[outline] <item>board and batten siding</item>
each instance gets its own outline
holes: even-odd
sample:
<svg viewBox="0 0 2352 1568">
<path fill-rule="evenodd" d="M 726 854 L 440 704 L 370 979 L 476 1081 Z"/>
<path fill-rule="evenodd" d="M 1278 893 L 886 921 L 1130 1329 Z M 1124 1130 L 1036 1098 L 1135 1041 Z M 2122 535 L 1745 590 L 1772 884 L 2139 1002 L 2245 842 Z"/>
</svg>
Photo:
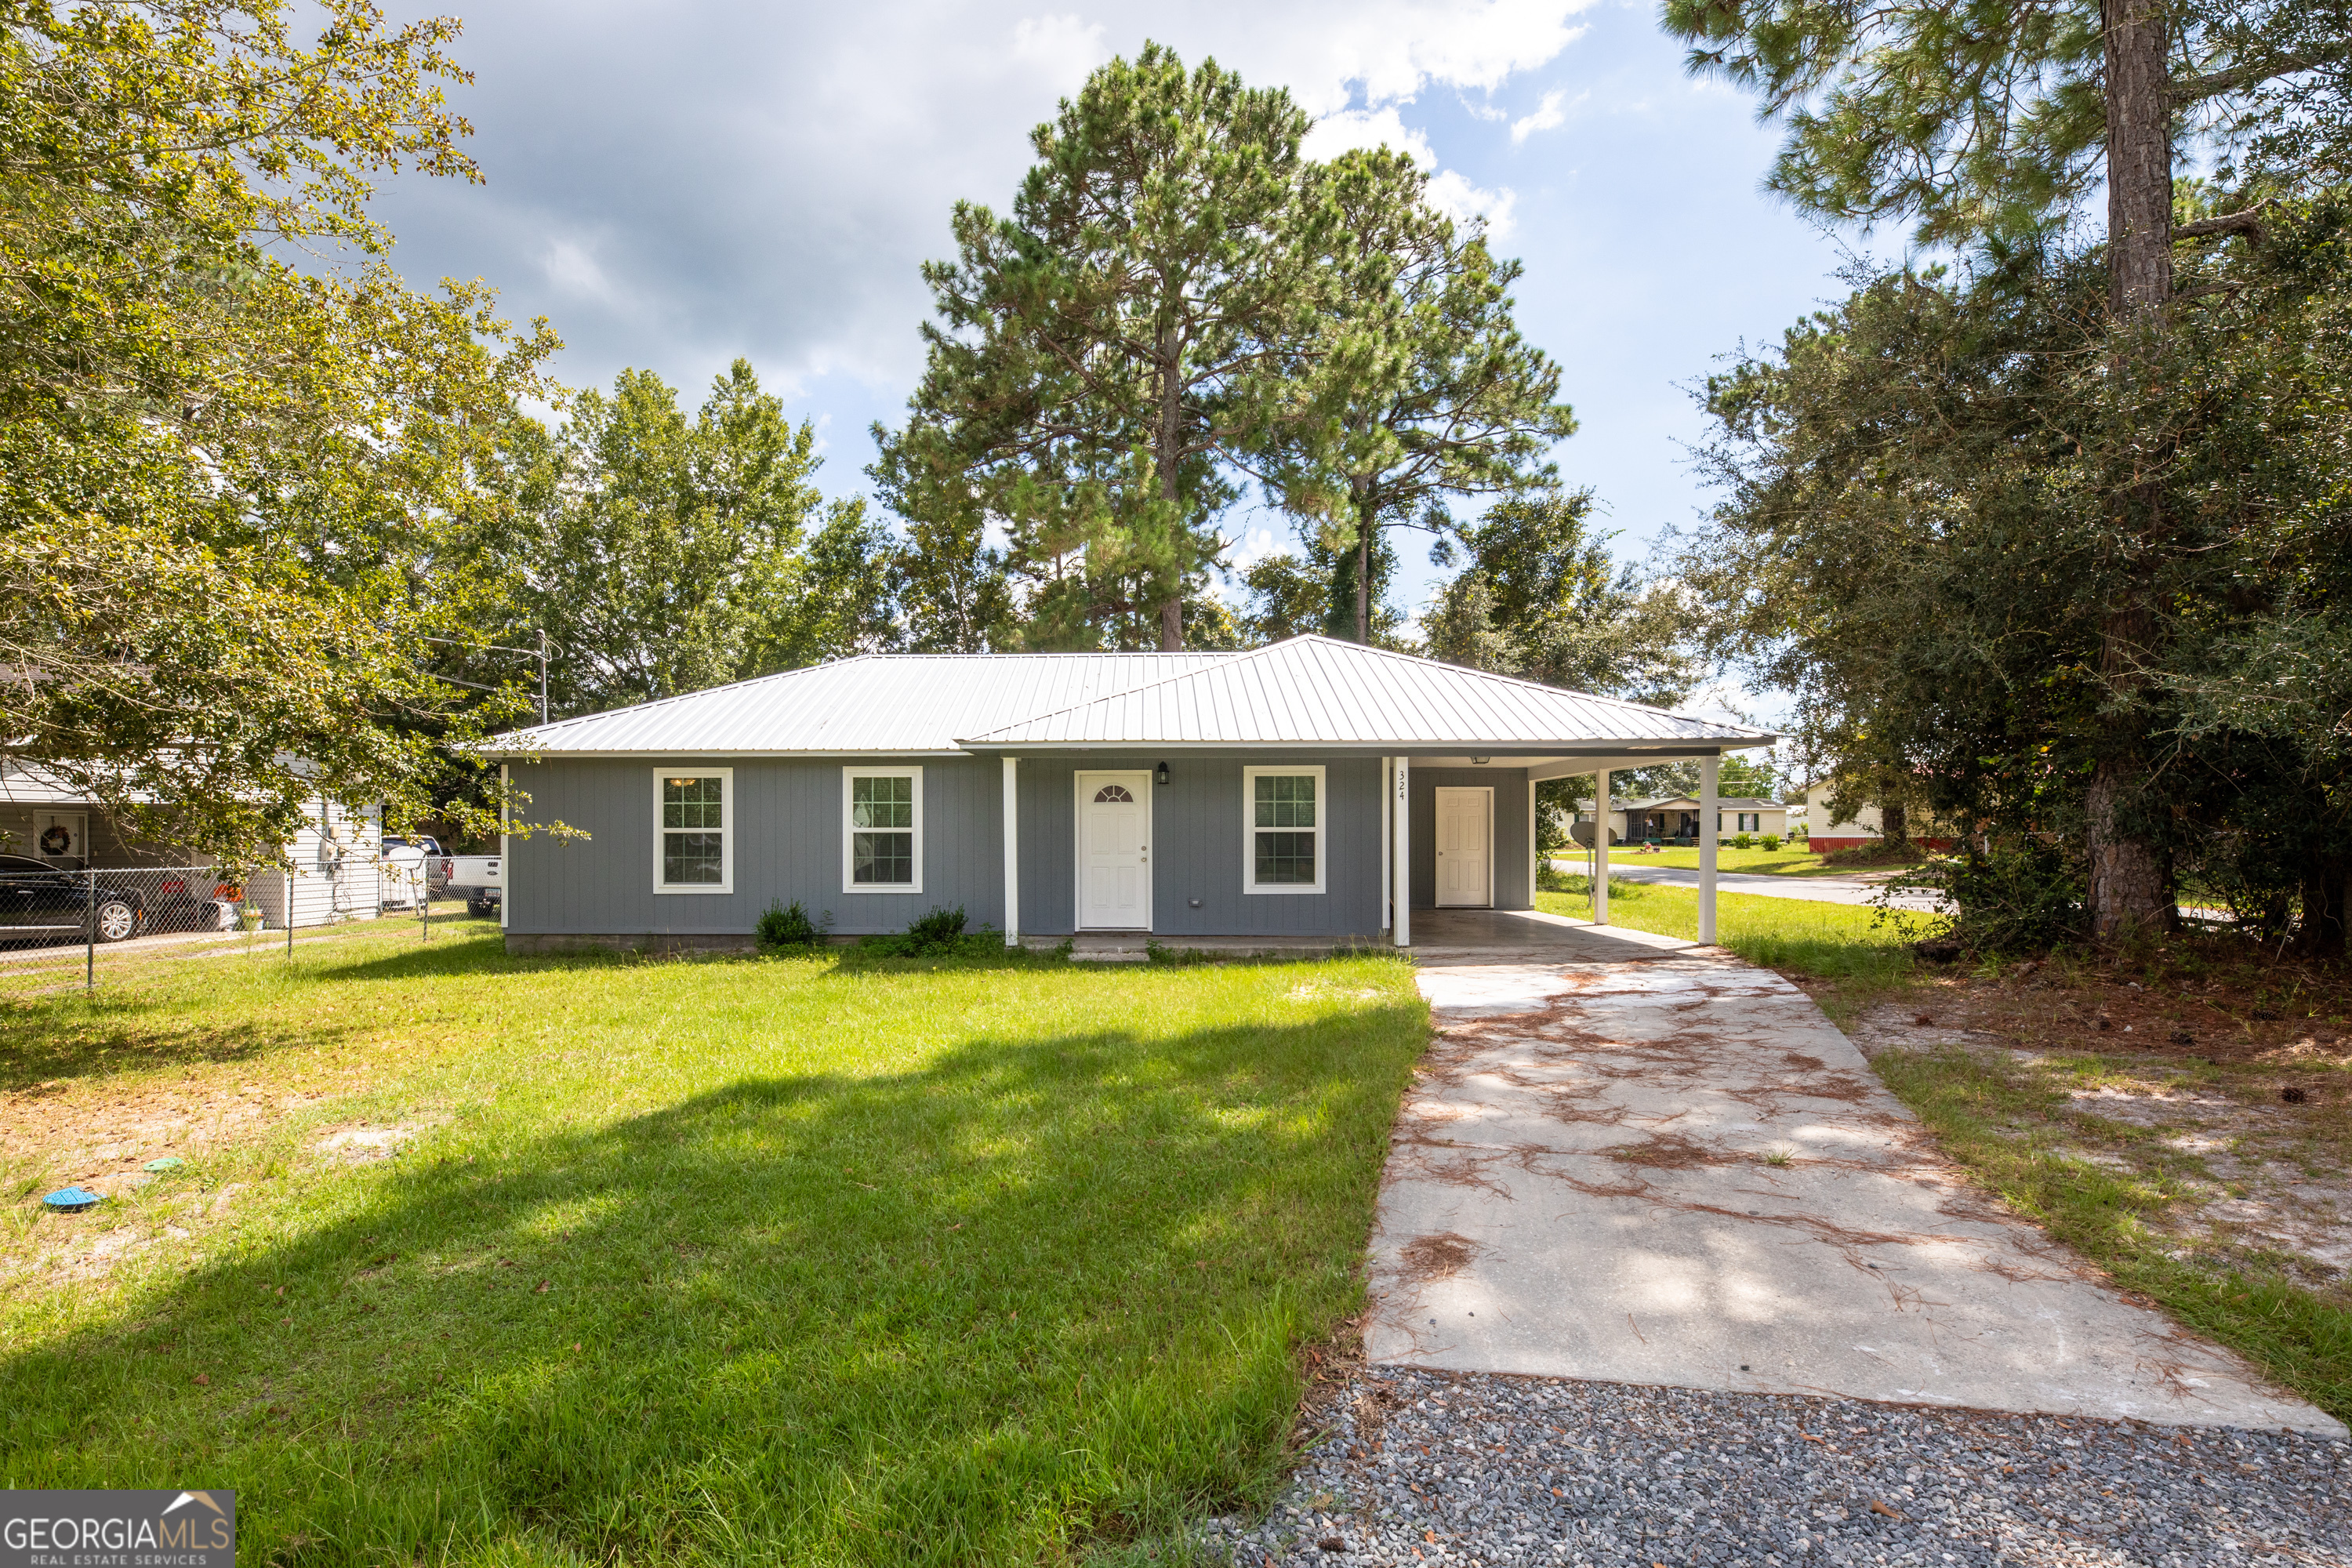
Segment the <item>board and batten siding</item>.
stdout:
<svg viewBox="0 0 2352 1568">
<path fill-rule="evenodd" d="M 667 767 L 730 766 L 733 779 L 731 893 L 656 895 L 653 888 L 654 760 L 562 759 L 512 765 L 515 785 L 529 795 L 528 816 L 586 829 L 587 841 L 515 837 L 508 847 L 507 931 L 510 936 L 733 937 L 749 933 L 771 901 L 800 902 L 840 936 L 897 931 L 931 908 L 962 906 L 970 927 L 1003 923 L 1001 765 L 996 759 L 923 759 L 922 892 L 910 894 L 845 893 L 841 868 L 842 757 L 705 759 Z M 1382 922 L 1380 762 L 1375 758 L 1201 756 L 1170 757 L 1171 784 L 1151 788 L 1153 931 L 1165 935 L 1376 935 Z M 1076 930 L 1076 772 L 1153 770 L 1159 756 L 1024 757 L 1018 765 L 1023 934 L 1057 936 Z M 1245 765 L 1277 766 L 1289 761 L 1325 768 L 1325 891 L 1320 894 L 1245 894 Z M 912 766 L 917 762 L 866 758 L 875 767 Z"/>
<path fill-rule="evenodd" d="M 890 933 L 933 908 L 962 906 L 971 926 L 1002 922 L 1002 834 L 996 763 L 966 758 L 904 760 L 833 757 L 704 759 L 694 762 L 561 760 L 513 764 L 514 784 L 530 796 L 528 816 L 585 829 L 593 837 L 572 843 L 539 835 L 509 841 L 509 934 L 740 935 L 749 933 L 771 902 L 799 903 L 841 935 Z M 922 770 L 921 892 L 848 892 L 843 882 L 843 767 L 868 763 L 879 769 L 919 765 Z M 656 770 L 685 773 L 713 765 L 732 769 L 732 890 L 728 894 L 654 893 L 654 837 Z"/>
<path fill-rule="evenodd" d="M 1494 790 L 1491 870 L 1495 909 L 1517 910 L 1532 909 L 1532 847 L 1528 841 L 1528 770 L 1488 765 L 1465 768 L 1412 768 L 1409 777 L 1412 868 L 1411 889 L 1414 908 L 1435 907 L 1435 791 L 1441 787 L 1481 787 Z"/>
<path fill-rule="evenodd" d="M 1186 753 L 1168 755 L 1170 784 L 1153 786 L 1150 821 L 1154 934 L 1169 936 L 1375 936 L 1382 926 L 1381 764 L 1377 758 Z M 1076 925 L 1076 772 L 1152 772 L 1162 757 L 1087 753 L 1022 758 L 1019 766 L 1022 926 L 1027 934 L 1067 934 Z M 1324 767 L 1325 892 L 1318 894 L 1252 894 L 1244 891 L 1248 826 L 1244 767 L 1279 767 L 1287 763 Z"/>
</svg>

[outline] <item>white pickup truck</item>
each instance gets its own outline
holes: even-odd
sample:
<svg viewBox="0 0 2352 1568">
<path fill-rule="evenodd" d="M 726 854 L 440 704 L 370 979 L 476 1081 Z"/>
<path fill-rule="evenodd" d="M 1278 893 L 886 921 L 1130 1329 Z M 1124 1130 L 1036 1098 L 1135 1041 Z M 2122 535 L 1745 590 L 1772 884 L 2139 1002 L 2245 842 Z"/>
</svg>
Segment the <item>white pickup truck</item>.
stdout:
<svg viewBox="0 0 2352 1568">
<path fill-rule="evenodd" d="M 502 900 L 502 863 L 499 855 L 482 856 L 452 856 L 441 858 L 437 865 L 446 895 L 464 894 L 468 914 L 479 919 L 498 913 Z"/>
</svg>

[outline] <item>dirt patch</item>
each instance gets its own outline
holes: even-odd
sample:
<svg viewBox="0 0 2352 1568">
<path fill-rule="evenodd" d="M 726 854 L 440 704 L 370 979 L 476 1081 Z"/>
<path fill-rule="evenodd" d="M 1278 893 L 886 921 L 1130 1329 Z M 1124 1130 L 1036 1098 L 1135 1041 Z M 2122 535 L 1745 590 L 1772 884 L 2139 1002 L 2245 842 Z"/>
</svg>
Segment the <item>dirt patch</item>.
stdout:
<svg viewBox="0 0 2352 1568">
<path fill-rule="evenodd" d="M 2157 1223 L 2184 1255 L 2206 1256 L 2223 1268 L 2278 1268 L 2339 1299 L 2352 1295 L 2352 1060 L 2330 1026 L 2305 1019 L 2290 1039 L 2267 1039 L 2251 1026 L 2225 1037 L 2212 1023 L 2209 1000 L 2104 980 L 2076 987 L 2058 984 L 2067 972 L 2045 965 L 2042 980 L 1943 984 L 1931 1024 L 1921 1026 L 1916 1001 L 1889 1002 L 1865 1011 L 1849 1032 L 1865 1053 L 1960 1051 L 2027 1099 L 1996 1131 L 2036 1142 L 2048 1155 L 2083 1160 L 2174 1194 Z"/>
<path fill-rule="evenodd" d="M 363 1122 L 330 1130 L 313 1144 L 319 1152 L 337 1157 L 344 1163 L 357 1164 L 373 1163 L 395 1157 L 425 1130 L 422 1121 L 376 1125 Z"/>
</svg>

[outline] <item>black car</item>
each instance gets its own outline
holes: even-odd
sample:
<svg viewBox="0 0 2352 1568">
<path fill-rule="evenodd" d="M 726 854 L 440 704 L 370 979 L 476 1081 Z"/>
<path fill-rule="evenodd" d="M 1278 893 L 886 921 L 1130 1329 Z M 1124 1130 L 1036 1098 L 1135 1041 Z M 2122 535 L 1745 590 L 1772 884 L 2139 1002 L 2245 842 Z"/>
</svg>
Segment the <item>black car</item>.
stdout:
<svg viewBox="0 0 2352 1568">
<path fill-rule="evenodd" d="M 100 870 L 93 900 L 89 873 L 67 871 L 26 856 L 0 855 L 0 940 L 80 940 L 89 933 L 100 942 L 121 942 L 139 933 L 148 924 L 147 899 L 139 889 L 113 882 Z"/>
</svg>

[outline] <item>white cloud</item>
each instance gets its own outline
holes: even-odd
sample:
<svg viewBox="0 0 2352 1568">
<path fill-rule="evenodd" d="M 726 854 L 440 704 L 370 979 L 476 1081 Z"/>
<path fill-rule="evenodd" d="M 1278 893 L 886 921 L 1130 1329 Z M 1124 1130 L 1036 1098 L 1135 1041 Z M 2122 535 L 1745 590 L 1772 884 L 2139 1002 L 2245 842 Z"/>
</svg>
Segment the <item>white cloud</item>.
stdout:
<svg viewBox="0 0 2352 1568">
<path fill-rule="evenodd" d="M 1042 66 L 1049 76 L 1068 79 L 1075 89 L 1093 68 L 1108 58 L 1111 52 L 1105 41 L 1103 23 L 1087 23 L 1076 15 L 1046 16 L 1022 18 L 1013 28 L 1013 47 L 1015 58 Z"/>
<path fill-rule="evenodd" d="M 583 385 L 635 363 L 694 387 L 739 353 L 779 392 L 845 377 L 878 413 L 910 384 L 922 361 L 917 328 L 930 308 L 919 267 L 950 253 L 948 218 L 958 199 L 1006 208 L 1032 156 L 1026 136 L 1103 59 L 1158 37 L 1192 64 L 1211 56 L 1254 85 L 1283 85 L 1315 117 L 1318 154 L 1385 141 L 1437 172 L 1431 140 L 1399 112 L 1425 89 L 1482 95 L 1557 57 L 1581 31 L 1572 18 L 1595 0 L 1213 0 L 1174 8 L 1127 0 L 1024 0 L 1013 5 L 940 0 L 871 0 L 856 7 L 794 0 L 509 0 L 473 14 L 455 54 L 477 77 L 451 99 L 478 129 L 469 147 L 488 178 L 483 187 L 405 178 L 387 183 L 381 208 L 402 241 L 394 260 L 414 281 L 482 275 L 502 288 L 510 315 L 549 314 L 569 345 L 557 374 Z M 1512 195 L 1440 172 L 1434 186 L 1455 209 L 1507 224 Z M 426 0 L 393 0 L 396 20 Z"/>
<path fill-rule="evenodd" d="M 618 302 L 620 295 L 588 246 L 575 239 L 561 238 L 550 241 L 540 263 L 548 282 L 556 291 L 567 297 L 609 306 Z"/>
<path fill-rule="evenodd" d="M 1511 189 L 1489 190 L 1475 185 L 1454 170 L 1441 171 L 1429 182 L 1428 195 L 1432 204 L 1459 222 L 1484 219 L 1489 241 L 1499 245 L 1513 232 L 1517 195 Z"/>
<path fill-rule="evenodd" d="M 1279 535 L 1270 527 L 1252 526 L 1244 529 L 1241 537 L 1225 554 L 1226 568 L 1237 580 L 1259 562 L 1295 548 L 1295 542 L 1286 535 Z"/>
<path fill-rule="evenodd" d="M 1423 171 L 1433 167 L 1437 159 L 1423 132 L 1405 126 L 1396 107 L 1341 110 L 1316 121 L 1302 145 L 1302 152 L 1308 158 L 1326 162 L 1351 150 L 1385 146 L 1408 153 Z"/>
<path fill-rule="evenodd" d="M 1564 90 L 1553 90 L 1544 96 L 1536 110 L 1512 123 L 1511 137 L 1514 143 L 1523 143 L 1532 132 L 1554 129 L 1564 122 Z"/>
<path fill-rule="evenodd" d="M 1245 66 L 1244 50 L 1272 79 L 1283 80 L 1311 113 L 1329 114 L 1358 100 L 1374 104 L 1410 100 L 1430 85 L 1484 90 L 1554 58 L 1584 31 L 1568 20 L 1596 0 L 1368 0 L 1361 4 L 1261 5 L 1249 14 L 1250 37 L 1220 54 L 1228 65 Z M 1200 13 L 1232 13 L 1241 6 L 1198 6 Z"/>
</svg>

